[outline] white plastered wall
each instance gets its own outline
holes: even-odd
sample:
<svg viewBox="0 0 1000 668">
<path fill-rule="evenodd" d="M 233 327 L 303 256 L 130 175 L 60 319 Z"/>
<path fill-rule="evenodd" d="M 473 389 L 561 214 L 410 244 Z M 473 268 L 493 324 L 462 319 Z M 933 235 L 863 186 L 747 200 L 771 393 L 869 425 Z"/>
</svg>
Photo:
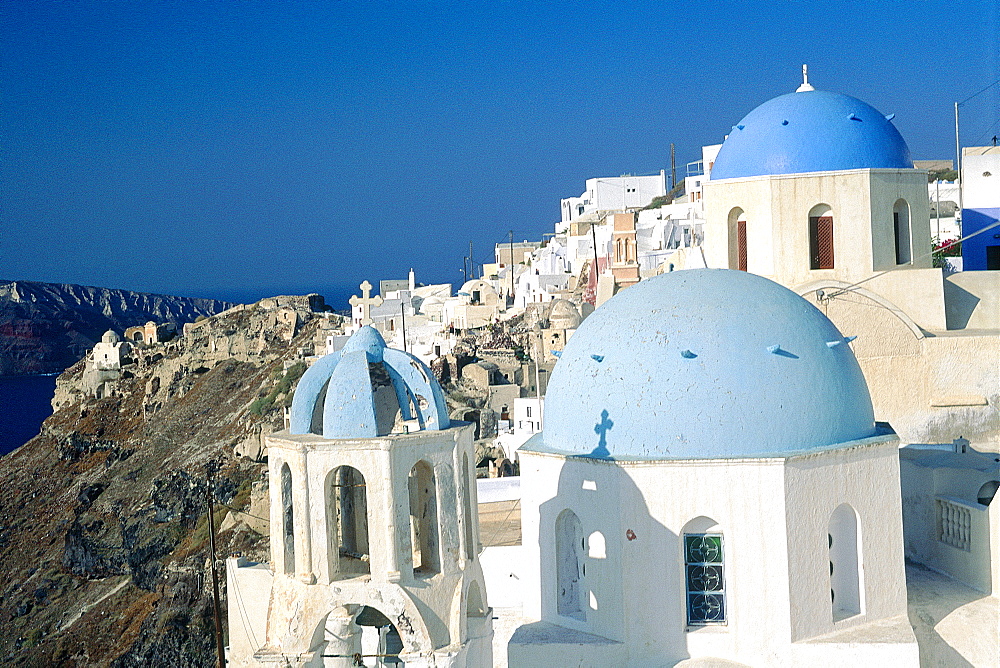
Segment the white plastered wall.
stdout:
<svg viewBox="0 0 1000 668">
<path fill-rule="evenodd" d="M 268 437 L 269 465 L 272 482 L 279 479 L 282 467 L 287 463 L 292 474 L 296 565 L 293 575 L 275 575 L 271 588 L 267 632 L 268 652 L 277 657 L 316 651 L 322 640 L 322 621 L 331 609 L 341 606 L 372 605 L 395 620 L 400 614 L 407 621 L 396 624 L 411 662 L 420 665 L 415 652 L 427 658 L 433 647 L 438 666 L 488 663 L 492 633 L 484 580 L 479 562 L 478 518 L 473 509 L 477 507 L 471 425 L 456 422 L 450 429 L 371 439 L 326 440 L 315 435 L 293 436 L 283 433 Z M 355 468 L 365 477 L 371 577 L 339 576 L 330 570 L 326 488 L 328 473 L 342 464 Z M 427 579 L 414 574 L 410 541 L 408 475 L 418 460 L 430 464 L 434 469 L 437 516 L 438 573 Z M 470 582 L 478 583 L 487 615 L 467 616 L 467 593 Z M 272 534 L 272 561 L 276 573 L 283 573 L 283 545 L 280 530 Z M 282 517 L 281 494 L 271 497 L 271 523 L 280 528 Z M 467 465 L 470 485 L 465 486 L 462 467 Z M 466 531 L 465 522 L 472 522 L 471 531 Z M 471 533 L 473 544 L 466 544 Z"/>
<path fill-rule="evenodd" d="M 892 615 L 906 615 L 899 512 L 885 520 L 883 504 L 899 509 L 899 487 L 884 482 L 898 480 L 894 442 L 882 443 L 815 455 L 805 464 L 797 458 L 617 462 L 557 456 L 521 449 L 525 616 L 623 643 L 628 665 L 655 665 L 700 657 L 717 657 L 754 665 L 796 665 L 794 641 Z M 831 509 L 848 500 L 863 513 L 862 532 L 869 533 L 865 565 L 874 580 L 866 592 L 868 614 L 834 625 L 829 604 L 827 533 Z M 687 627 L 682 536 L 690 521 L 710 517 L 724 537 L 727 624 Z M 583 621 L 556 613 L 555 518 L 566 507 L 578 515 L 585 537 L 599 530 L 604 538 L 603 559 L 588 555 L 582 585 L 590 605 Z M 839 645 L 837 651 L 854 658 L 867 656 L 864 643 L 848 651 Z M 808 578 L 807 592 L 792 591 L 796 577 Z M 511 658 L 535 656 L 523 645 L 511 652 Z M 584 642 L 577 648 L 585 664 L 589 649 Z M 816 538 L 821 543 L 803 548 L 798 543 Z M 887 521 L 888 531 L 878 534 L 882 522 Z M 916 654 L 914 643 L 904 654 Z M 804 595 L 817 599 L 806 605 Z"/>
<path fill-rule="evenodd" d="M 729 215 L 736 207 L 746 212 L 748 270 L 792 288 L 821 280 L 837 280 L 849 285 L 871 278 L 875 273 L 893 269 L 890 273 L 865 283 L 867 288 L 885 295 L 925 329 L 944 330 L 946 326 L 941 272 L 931 268 L 929 206 L 926 194 L 926 173 L 920 170 L 896 170 L 878 169 L 751 177 L 705 182 L 705 257 L 709 267 L 735 268 L 735 253 L 730 246 Z M 834 221 L 834 270 L 812 270 L 810 266 L 809 216 L 814 206 L 827 204 Z M 893 208 L 900 198 L 908 203 L 912 263 L 896 270 Z"/>
<path fill-rule="evenodd" d="M 891 483 L 899 480 L 897 439 L 791 458 L 786 462 L 785 489 L 791 599 L 791 641 L 798 641 L 839 630 L 906 613 L 906 585 L 901 549 L 903 541 L 899 485 Z M 860 539 L 861 613 L 835 622 L 831 598 L 830 550 L 828 535 L 832 514 L 843 503 L 849 504 L 857 514 Z"/>
</svg>

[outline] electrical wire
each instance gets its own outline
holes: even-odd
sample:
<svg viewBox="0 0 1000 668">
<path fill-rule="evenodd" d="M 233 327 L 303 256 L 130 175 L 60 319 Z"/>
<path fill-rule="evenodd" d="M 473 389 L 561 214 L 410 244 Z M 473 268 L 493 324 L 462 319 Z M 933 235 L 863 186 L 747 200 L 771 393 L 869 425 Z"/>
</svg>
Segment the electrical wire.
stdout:
<svg viewBox="0 0 1000 668">
<path fill-rule="evenodd" d="M 960 106 L 979 95 L 1000 83 L 1000 78 L 972 95 L 963 100 L 958 103 Z"/>
<path fill-rule="evenodd" d="M 260 647 L 253 631 L 252 626 L 249 622 L 249 617 L 239 589 L 238 578 L 234 576 L 232 579 L 237 599 L 237 606 L 240 612 L 240 617 L 244 630 L 253 642 L 255 653 Z"/>
</svg>

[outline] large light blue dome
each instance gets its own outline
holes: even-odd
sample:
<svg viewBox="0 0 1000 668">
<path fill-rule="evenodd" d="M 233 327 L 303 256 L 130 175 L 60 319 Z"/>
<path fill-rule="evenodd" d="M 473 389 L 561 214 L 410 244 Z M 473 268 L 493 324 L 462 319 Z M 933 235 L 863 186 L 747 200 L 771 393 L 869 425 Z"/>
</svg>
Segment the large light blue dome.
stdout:
<svg viewBox="0 0 1000 668">
<path fill-rule="evenodd" d="M 786 94 L 764 103 L 752 111 L 735 126 L 723 144 L 713 165 L 710 177 L 714 180 L 755 176 L 871 168 L 891 168 L 912 169 L 913 165 L 908 147 L 899 132 L 885 116 L 865 102 L 843 94 L 815 90 Z"/>
<path fill-rule="evenodd" d="M 668 273 L 645 280 L 619 293 L 586 319 L 567 344 L 553 372 L 545 400 L 540 449 L 592 457 L 626 459 L 731 458 L 752 457 L 822 448 L 875 435 L 873 409 L 867 386 L 850 346 L 830 320 L 803 298 L 766 278 L 744 272 L 718 269 L 699 269 Z"/>
</svg>

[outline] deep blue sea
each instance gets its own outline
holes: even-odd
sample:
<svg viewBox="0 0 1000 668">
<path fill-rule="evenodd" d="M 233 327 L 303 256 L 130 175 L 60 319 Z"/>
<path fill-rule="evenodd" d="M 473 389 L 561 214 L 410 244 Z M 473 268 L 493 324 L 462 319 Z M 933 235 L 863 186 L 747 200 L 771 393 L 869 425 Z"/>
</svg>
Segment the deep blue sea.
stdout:
<svg viewBox="0 0 1000 668">
<path fill-rule="evenodd" d="M 56 375 L 38 376 L 0 377 L 0 457 L 16 449 L 38 434 L 42 423 L 52 413 L 51 400 L 54 394 Z"/>
</svg>

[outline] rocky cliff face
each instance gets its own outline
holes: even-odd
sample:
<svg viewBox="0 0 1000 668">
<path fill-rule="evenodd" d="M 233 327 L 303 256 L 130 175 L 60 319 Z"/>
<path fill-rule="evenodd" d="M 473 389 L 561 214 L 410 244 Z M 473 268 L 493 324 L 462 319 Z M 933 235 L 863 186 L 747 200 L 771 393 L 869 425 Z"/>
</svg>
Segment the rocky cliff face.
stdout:
<svg viewBox="0 0 1000 668">
<path fill-rule="evenodd" d="M 0 664 L 23 666 L 213 666 L 215 661 L 208 549 L 207 499 L 210 488 L 214 497 L 220 559 L 235 551 L 257 560 L 268 560 L 265 468 L 259 446 L 262 436 L 283 426 L 283 410 L 305 365 L 300 359 L 333 326 L 330 317 L 315 312 L 316 298 L 275 298 L 209 318 L 177 340 L 135 349 L 132 362 L 104 381 L 99 400 L 85 380 L 86 361 L 76 363 L 58 378 L 54 414 L 46 421 L 40 435 L 0 461 L 0 559 L 5 577 L 0 582 Z M 207 468 L 217 470 L 209 482 Z"/>
<path fill-rule="evenodd" d="M 85 286 L 21 281 L 0 281 L 0 375 L 18 375 L 60 372 L 81 358 L 109 328 L 121 333 L 128 327 L 151 321 L 174 324 L 179 332 L 184 322 L 192 322 L 200 316 L 210 316 L 233 306 L 229 303 L 210 299 L 193 299 Z"/>
</svg>

